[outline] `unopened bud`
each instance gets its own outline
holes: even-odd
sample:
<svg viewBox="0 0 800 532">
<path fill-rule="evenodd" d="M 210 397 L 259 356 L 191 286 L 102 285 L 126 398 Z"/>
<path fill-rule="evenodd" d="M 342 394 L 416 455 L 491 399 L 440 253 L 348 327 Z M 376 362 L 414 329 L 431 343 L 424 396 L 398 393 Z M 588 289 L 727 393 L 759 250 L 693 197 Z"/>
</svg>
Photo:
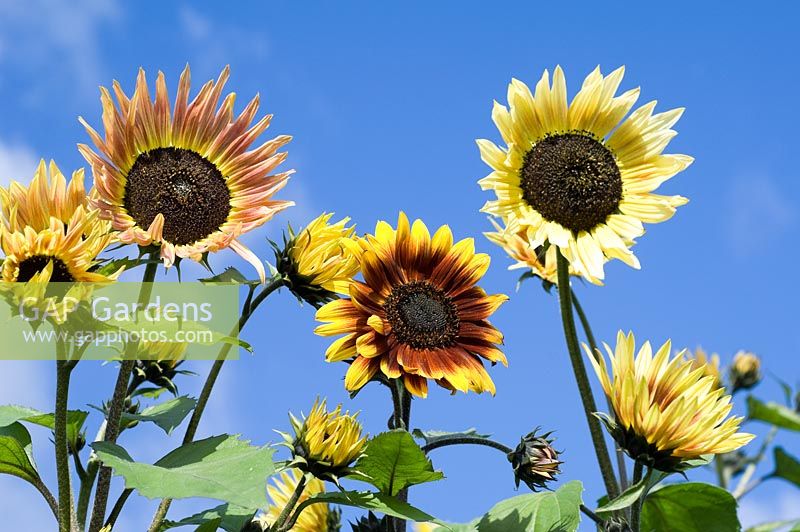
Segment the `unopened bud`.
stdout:
<svg viewBox="0 0 800 532">
<path fill-rule="evenodd" d="M 733 392 L 742 389 L 749 389 L 755 386 L 761 381 L 762 377 L 760 369 L 760 360 L 758 356 L 750 352 L 740 351 L 734 357 L 730 370 L 730 380 Z"/>
<path fill-rule="evenodd" d="M 534 492 L 540 488 L 544 488 L 548 482 L 553 480 L 560 471 L 559 467 L 562 462 L 558 460 L 559 454 L 552 446 L 553 439 L 548 439 L 551 432 L 538 436 L 535 430 L 522 438 L 513 452 L 507 457 L 513 466 L 516 486 L 522 481 Z"/>
</svg>

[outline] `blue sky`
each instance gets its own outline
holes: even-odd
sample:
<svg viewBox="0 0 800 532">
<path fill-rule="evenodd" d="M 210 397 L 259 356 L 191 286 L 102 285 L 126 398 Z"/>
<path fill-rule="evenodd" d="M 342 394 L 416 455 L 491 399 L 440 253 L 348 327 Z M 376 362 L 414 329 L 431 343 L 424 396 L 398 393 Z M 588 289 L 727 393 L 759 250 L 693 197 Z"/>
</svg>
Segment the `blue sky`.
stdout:
<svg viewBox="0 0 800 532">
<path fill-rule="evenodd" d="M 478 250 L 492 254 L 493 264 L 482 284 L 489 292 L 508 292 L 512 299 L 495 314 L 494 322 L 505 334 L 509 368 L 492 369 L 498 396 L 450 395 L 439 389 L 414 405 L 414 427 L 456 430 L 474 426 L 509 444 L 536 425 L 555 431 L 565 460 L 562 480 L 583 479 L 589 504 L 600 494 L 600 482 L 563 343 L 555 299 L 530 282 L 515 293 L 516 275 L 506 271 L 509 259 L 480 235 L 491 226 L 478 210 L 488 197 L 475 182 L 489 172 L 478 156 L 474 138 L 499 138 L 489 116 L 493 98 L 503 102 L 512 75 L 533 85 L 546 67 L 564 66 L 571 94 L 597 63 L 607 72 L 623 64 L 628 67 L 623 89 L 642 86 L 641 103 L 657 98 L 659 110 L 687 107 L 669 151 L 694 155 L 696 162 L 662 189 L 692 199 L 669 223 L 651 226 L 636 248 L 643 270 L 610 263 L 605 288 L 576 287 L 599 338 L 610 342 L 618 328 L 634 330 L 638 338 L 719 352 L 726 362 L 738 348 L 759 352 L 768 372 L 799 385 L 795 270 L 800 192 L 796 161 L 798 71 L 792 61 L 797 42 L 791 26 L 798 9 L 781 4 L 756 11 L 745 4 L 712 9 L 697 2 L 630 9 L 575 3 L 486 5 L 475 2 L 408 3 L 404 6 L 367 3 L 238 3 L 235 8 L 209 2 L 152 2 L 10 0 L 0 4 L 0 178 L 30 179 L 38 157 L 55 158 L 65 172 L 84 164 L 74 145 L 88 140 L 76 116 L 99 125 L 98 87 L 117 79 L 130 90 L 140 65 L 152 76 L 163 69 L 173 94 L 179 72 L 188 61 L 197 86 L 231 64 L 230 89 L 238 93 L 240 106 L 260 91 L 265 112 L 276 114 L 269 133 L 294 135 L 286 166 L 298 171 L 281 195 L 298 205 L 246 239 L 264 259 L 272 258 L 264 237 L 277 237 L 288 220 L 300 225 L 325 210 L 352 217 L 361 231 L 371 231 L 379 218 L 394 222 L 400 209 L 434 227 L 449 223 L 457 237 L 475 236 Z M 313 312 L 284 292 L 270 299 L 244 335 L 257 351 L 226 367 L 201 428 L 202 435 L 239 431 L 258 444 L 276 441 L 272 428 L 287 428 L 286 411 L 307 411 L 318 393 L 358 411 L 371 433 L 383 429 L 390 405 L 384 389 L 368 389 L 350 402 L 342 387 L 343 366 L 326 364 L 322 356 L 328 340 L 313 336 Z M 448 479 L 413 490 L 412 501 L 442 519 L 467 521 L 515 492 L 508 467 L 499 453 L 480 448 L 438 450 L 432 458 Z M 0 371 L 0 403 L 20 402 L 45 410 L 52 404 L 52 363 L 4 363 Z M 799 518 L 800 499 L 791 486 L 774 479 L 743 500 L 742 519 L 747 523 L 774 518 Z M 0 512 L 6 521 L 24 518 L 28 529 L 47 530 L 52 526 L 44 504 L 21 480 L 1 477 Z M 80 365 L 74 380 L 73 407 L 99 402 L 111 393 L 115 367 L 88 363 Z M 124 435 L 122 443 L 136 459 L 154 460 L 179 443 L 181 429 L 169 441 L 148 426 Z M 119 529 L 140 530 L 149 519 L 155 502 L 138 499 Z M 38 459 L 44 469 L 53 468 L 47 432 L 38 430 Z M 778 400 L 780 388 L 768 377 L 756 394 Z M 179 382 L 182 392 L 196 394 L 202 378 L 189 376 Z M 799 438 L 782 433 L 777 440 L 797 455 Z M 181 517 L 198 505 L 175 504 L 171 517 Z M 217 269 L 236 260 L 231 252 L 213 258 Z M 196 362 L 194 369 L 204 376 L 207 365 Z M 764 427 L 754 424 L 746 428 L 763 435 Z M 94 412 L 89 422 L 96 428 L 100 416 Z"/>
</svg>

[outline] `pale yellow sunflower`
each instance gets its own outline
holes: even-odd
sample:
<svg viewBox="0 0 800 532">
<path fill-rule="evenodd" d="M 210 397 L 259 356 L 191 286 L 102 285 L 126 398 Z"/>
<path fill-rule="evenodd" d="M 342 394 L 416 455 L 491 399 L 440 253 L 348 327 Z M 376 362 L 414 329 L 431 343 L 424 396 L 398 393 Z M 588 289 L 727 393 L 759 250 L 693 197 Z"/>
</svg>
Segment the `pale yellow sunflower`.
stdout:
<svg viewBox="0 0 800 532">
<path fill-rule="evenodd" d="M 432 237 L 424 223 L 418 219 L 411 225 L 405 214 L 400 212 L 396 230 L 383 220 L 377 224 L 375 234 L 348 245 L 359 248 L 358 256 L 364 281 L 351 281 L 349 291 L 350 297 L 330 302 L 317 311 L 317 320 L 327 323 L 316 328 L 317 334 L 328 336 L 344 334 L 327 349 L 326 358 L 329 362 L 352 360 L 345 378 L 345 387 L 352 391 L 360 389 L 379 371 L 391 379 L 402 379 L 407 390 L 419 397 L 427 396 L 429 378 L 451 391 L 495 392 L 495 386 L 481 360 L 507 365 L 506 357 L 496 345 L 502 343 L 503 335 L 486 320 L 508 299 L 504 294 L 489 295 L 476 284 L 487 271 L 490 260 L 487 254 L 476 254 L 473 239 L 468 238 L 455 243 L 449 226 L 441 226 Z"/>
<path fill-rule="evenodd" d="M 561 67 L 555 68 L 552 84 L 546 70 L 533 92 L 522 82 L 513 78 L 508 90 L 508 108 L 495 102 L 492 116 L 506 145 L 504 149 L 488 140 L 477 140 L 482 159 L 494 170 L 479 182 L 483 190 L 493 190 L 498 198 L 486 203 L 482 210 L 505 220 L 516 219 L 525 229 L 525 237 L 533 250 L 547 243 L 559 247 L 577 273 L 591 280 L 604 279 L 604 262 L 616 258 L 635 268 L 640 266 L 631 249 L 635 239 L 644 233 L 643 223 L 655 223 L 667 220 L 688 200 L 680 196 L 664 196 L 653 193 L 662 183 L 690 165 L 692 157 L 661 154 L 675 132 L 672 128 L 682 114 L 683 108 L 654 114 L 656 101 L 645 104 L 628 115 L 639 95 L 638 87 L 616 96 L 624 71 L 621 67 L 605 77 L 597 67 L 585 80 L 572 102 L 568 103 L 565 77 Z"/>
<path fill-rule="evenodd" d="M 99 213 L 87 206 L 83 170 L 75 171 L 69 184 L 54 162 L 50 161 L 49 170 L 42 159 L 29 186 L 12 181 L 8 189 L 0 187 L 0 203 L 2 207 L 2 224 L 0 228 L 0 245 L 5 256 L 2 266 L 2 281 L 7 282 L 32 282 L 44 285 L 48 282 L 107 282 L 116 278 L 122 270 L 117 271 L 110 275 L 102 275 L 91 271 L 98 263 L 98 255 L 115 240 L 110 223 L 99 218 Z"/>
<path fill-rule="evenodd" d="M 698 459 L 705 455 L 731 452 L 745 445 L 755 437 L 750 434 L 737 432 L 743 419 L 739 417 L 728 417 L 732 408 L 731 397 L 702 367 L 693 367 L 692 361 L 685 360 L 683 351 L 670 358 L 672 342 L 668 341 L 654 353 L 649 342 L 644 342 L 637 354 L 633 333 L 627 335 L 619 331 L 615 350 L 604 344 L 611 362 L 610 376 L 603 356 L 599 351 L 595 357 L 584 343 L 585 351 L 613 408 L 613 420 L 606 420 L 613 437 L 622 449 L 632 458 L 663 471 L 680 470 L 688 460 Z"/>
<path fill-rule="evenodd" d="M 509 270 L 523 269 L 540 278 L 550 283 L 557 285 L 557 246 L 546 246 L 531 247 L 525 231 L 517 220 L 509 220 L 507 225 L 503 227 L 490 217 L 491 222 L 496 230 L 495 232 L 484 232 L 484 236 L 493 243 L 501 247 L 516 263 L 509 266 Z M 594 284 L 602 285 L 601 280 L 591 277 L 586 278 Z M 576 275 L 575 269 L 570 265 L 570 275 Z"/>
<path fill-rule="evenodd" d="M 243 234 L 261 225 L 294 202 L 273 200 L 272 196 L 286 184 L 292 171 L 270 174 L 286 158 L 286 152 L 276 152 L 292 138 L 283 134 L 251 149 L 252 144 L 268 127 L 272 115 L 266 115 L 253 124 L 259 105 L 259 96 L 253 98 L 237 118 L 233 113 L 235 94 L 230 93 L 218 104 L 230 72 L 227 66 L 216 81 L 208 81 L 193 100 L 189 102 L 190 74 L 188 65 L 181 75 L 173 110 L 170 106 L 164 75 L 160 71 L 156 82 L 155 101 L 151 100 L 144 71 L 140 69 L 133 97 L 128 97 L 116 81 L 112 84 L 116 105 L 109 90 L 101 88 L 102 116 L 105 138 L 81 119 L 99 152 L 81 143 L 79 150 L 91 165 L 96 180 L 91 200 L 119 233 L 121 242 L 143 245 L 158 244 L 165 266 L 170 267 L 178 257 L 200 261 L 205 254 L 230 247 L 256 268 L 263 283 L 266 273 L 262 261 L 238 240 Z"/>
</svg>

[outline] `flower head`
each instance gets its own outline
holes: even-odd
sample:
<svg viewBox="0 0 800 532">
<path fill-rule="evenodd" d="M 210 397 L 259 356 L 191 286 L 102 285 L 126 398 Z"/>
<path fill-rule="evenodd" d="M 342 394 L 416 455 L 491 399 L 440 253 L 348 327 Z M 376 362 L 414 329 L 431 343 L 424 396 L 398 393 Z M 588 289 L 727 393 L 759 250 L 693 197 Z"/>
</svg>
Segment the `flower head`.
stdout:
<svg viewBox="0 0 800 532">
<path fill-rule="evenodd" d="M 269 126 L 271 114 L 252 124 L 259 106 L 259 96 L 251 100 L 237 118 L 233 113 L 235 94 L 229 93 L 217 107 L 230 72 L 226 66 L 216 82 L 208 81 L 193 100 L 189 103 L 190 73 L 188 65 L 181 75 L 174 107 L 171 111 L 164 74 L 159 72 L 156 83 L 155 100 L 151 99 L 144 70 L 140 69 L 134 94 L 129 98 L 117 82 L 112 83 L 115 102 L 109 89 L 101 88 L 102 117 L 105 138 L 81 119 L 98 151 L 82 143 L 78 148 L 92 167 L 95 179 L 92 201 L 120 233 L 121 242 L 143 245 L 158 244 L 164 264 L 169 268 L 179 257 L 200 261 L 207 254 L 229 247 L 254 265 L 264 283 L 265 271 L 261 260 L 238 240 L 245 233 L 265 223 L 276 213 L 290 206 L 294 202 L 273 200 L 272 196 L 286 184 L 292 171 L 270 174 L 287 155 L 276 151 L 292 139 L 284 134 L 251 149 L 251 145 Z"/>
<path fill-rule="evenodd" d="M 714 353 L 709 357 L 702 348 L 698 347 L 692 352 L 686 350 L 686 357 L 692 364 L 692 369 L 702 369 L 704 375 L 712 377 L 716 387 L 723 387 L 722 375 L 720 368 L 720 358 L 718 354 Z"/>
<path fill-rule="evenodd" d="M 400 212 L 396 231 L 387 222 L 378 222 L 374 235 L 368 235 L 358 243 L 361 249 L 358 259 L 365 282 L 351 281 L 349 288 L 350 298 L 333 301 L 318 309 L 317 320 L 328 323 L 316 329 L 317 334 L 327 336 L 345 334 L 327 349 L 326 358 L 329 362 L 351 360 L 345 380 L 346 389 L 359 390 L 380 371 L 388 379 L 403 379 L 405 387 L 415 396 L 426 397 L 429 378 L 451 391 L 495 392 L 494 384 L 483 365 L 482 359 L 506 364 L 506 358 L 496 345 L 502 342 L 502 334 L 487 320 L 508 297 L 504 295 L 489 295 L 476 285 L 489 267 L 489 256 L 475 253 L 473 238 L 454 243 L 449 226 L 441 226 L 432 237 L 424 223 L 418 219 L 411 225 L 405 214 Z"/>
<path fill-rule="evenodd" d="M 523 437 L 517 447 L 508 457 L 513 467 L 516 486 L 522 481 L 533 491 L 546 487 L 547 483 L 554 480 L 556 475 L 560 473 L 560 466 L 562 462 L 558 459 L 560 453 L 552 447 L 553 440 L 549 438 L 550 432 L 538 436 L 536 430 Z"/>
<path fill-rule="evenodd" d="M 599 352 L 596 359 L 585 344 L 584 347 L 613 408 L 614 420 L 606 419 L 610 432 L 621 448 L 631 457 L 663 471 L 675 471 L 687 467 L 686 462 L 708 454 L 720 454 L 739 449 L 755 437 L 751 434 L 736 433 L 743 419 L 739 417 L 728 417 L 732 407 L 730 395 L 725 395 L 725 389 L 717 384 L 713 376 L 706 375 L 703 368 L 693 368 L 692 362 L 685 359 L 682 352 L 670 359 L 671 342 L 667 341 L 654 355 L 649 342 L 645 342 L 634 357 L 635 341 L 632 333 L 626 335 L 619 331 L 615 350 L 605 345 L 611 364 L 612 374 L 608 374 L 604 357 Z"/>
<path fill-rule="evenodd" d="M 559 247 L 577 273 L 594 282 L 604 279 L 604 262 L 615 257 L 637 269 L 640 264 L 630 249 L 635 239 L 644 233 L 642 223 L 655 223 L 670 219 L 677 207 L 688 202 L 684 197 L 660 195 L 653 193 L 662 183 L 687 167 L 693 160 L 685 155 L 665 155 L 661 153 L 675 133 L 671 128 L 683 113 L 682 108 L 654 115 L 655 101 L 649 103 L 628 114 L 639 96 L 639 88 L 615 96 L 625 70 L 621 67 L 605 77 L 597 67 L 585 80 L 580 90 L 568 105 L 565 76 L 561 68 L 556 66 L 552 83 L 546 70 L 533 92 L 521 81 L 514 79 L 508 87 L 508 108 L 496 102 L 491 114 L 507 147 L 502 148 L 487 140 L 477 140 L 482 158 L 493 171 L 479 182 L 482 188 L 496 192 L 496 199 L 487 202 L 482 210 L 505 220 L 517 220 L 524 229 L 521 235 L 534 250 L 547 243 Z"/>
<path fill-rule="evenodd" d="M 358 273 L 359 265 L 355 254 L 358 246 L 348 246 L 346 240 L 352 240 L 355 230 L 353 226 L 347 227 L 350 218 L 345 218 L 333 224 L 329 223 L 333 213 L 324 213 L 308 224 L 303 230 L 296 234 L 289 227 L 289 239 L 285 238 L 283 250 L 276 247 L 277 270 L 284 276 L 290 289 L 298 298 L 318 307 L 337 298 L 337 294 L 348 294 L 350 280 Z"/>
<path fill-rule="evenodd" d="M 357 414 L 343 413 L 340 404 L 330 413 L 326 408 L 326 401 L 316 400 L 309 415 L 301 420 L 290 414 L 294 435 L 283 434 L 284 438 L 294 454 L 294 466 L 311 473 L 318 478 L 335 479 L 362 454 L 368 438 L 362 435 L 362 427 L 357 418 Z"/>
<path fill-rule="evenodd" d="M 755 386 L 761 381 L 762 377 L 760 369 L 760 358 L 752 352 L 740 351 L 734 356 L 730 371 L 730 379 L 733 392 L 742 389 L 749 389 Z"/>
<path fill-rule="evenodd" d="M 136 361 L 134 369 L 134 378 L 137 382 L 149 382 L 159 387 L 169 390 L 173 395 L 177 395 L 178 391 L 174 381 L 175 376 L 181 373 L 191 373 L 177 369 L 183 363 L 188 344 L 184 342 L 153 342 L 142 340 L 139 343 L 139 357 Z"/>
<path fill-rule="evenodd" d="M 540 277 L 548 286 L 557 285 L 557 246 L 546 245 L 531 247 L 524 230 L 517 220 L 509 220 L 505 227 L 501 227 L 495 220 L 489 218 L 497 232 L 484 232 L 484 236 L 493 243 L 503 248 L 508 255 L 517 262 L 507 268 L 511 270 L 522 269 L 526 270 L 520 280 L 530 276 Z M 588 279 L 595 284 L 603 284 L 600 280 L 593 278 Z M 576 275 L 574 268 L 570 266 L 570 275 Z"/>
<path fill-rule="evenodd" d="M 256 519 L 260 530 L 266 531 L 278 518 L 290 499 L 304 473 L 293 468 L 282 472 L 279 478 L 273 479 L 273 485 L 268 485 L 267 490 L 271 503 L 267 511 Z M 339 530 L 340 513 L 332 508 L 327 504 L 321 503 L 308 506 L 301 512 L 295 524 L 290 530 L 294 532 L 334 532 Z M 305 487 L 296 504 L 300 504 L 305 500 L 325 492 L 324 481 L 312 477 L 306 481 Z"/>
</svg>

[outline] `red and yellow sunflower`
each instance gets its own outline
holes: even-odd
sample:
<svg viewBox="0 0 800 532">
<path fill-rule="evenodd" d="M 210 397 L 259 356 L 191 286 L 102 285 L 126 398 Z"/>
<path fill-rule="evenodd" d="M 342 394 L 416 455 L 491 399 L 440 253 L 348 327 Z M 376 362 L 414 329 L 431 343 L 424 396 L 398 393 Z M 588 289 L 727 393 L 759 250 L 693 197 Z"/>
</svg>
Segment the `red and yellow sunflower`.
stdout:
<svg viewBox="0 0 800 532">
<path fill-rule="evenodd" d="M 344 334 L 327 349 L 326 358 L 329 362 L 351 360 L 345 380 L 347 390 L 358 390 L 380 371 L 389 379 L 402 379 L 407 390 L 419 397 L 426 397 L 429 378 L 451 391 L 495 392 L 495 387 L 481 360 L 507 365 L 506 358 L 498 346 L 503 340 L 502 334 L 487 320 L 508 297 L 501 294 L 489 295 L 476 284 L 488 269 L 490 260 L 487 254 L 476 254 L 472 237 L 455 243 L 449 226 L 441 226 L 432 237 L 424 223 L 418 219 L 411 225 L 405 214 L 400 212 L 396 231 L 387 222 L 379 221 L 374 234 L 348 244 L 359 248 L 357 253 L 364 281 L 351 280 L 348 298 L 332 301 L 318 310 L 316 319 L 327 323 L 316 328 L 317 335 L 330 336 Z"/>
</svg>

